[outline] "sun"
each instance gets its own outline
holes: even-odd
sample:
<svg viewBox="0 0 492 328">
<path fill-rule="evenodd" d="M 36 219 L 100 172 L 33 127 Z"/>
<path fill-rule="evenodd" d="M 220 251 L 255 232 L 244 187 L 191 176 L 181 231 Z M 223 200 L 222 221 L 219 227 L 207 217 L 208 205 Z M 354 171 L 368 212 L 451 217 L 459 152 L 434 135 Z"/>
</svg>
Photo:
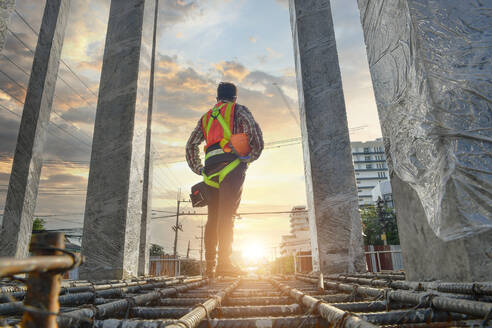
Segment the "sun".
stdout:
<svg viewBox="0 0 492 328">
<path fill-rule="evenodd" d="M 266 252 L 263 244 L 259 242 L 252 242 L 243 246 L 242 251 L 243 258 L 248 261 L 257 261 L 266 256 Z"/>
</svg>

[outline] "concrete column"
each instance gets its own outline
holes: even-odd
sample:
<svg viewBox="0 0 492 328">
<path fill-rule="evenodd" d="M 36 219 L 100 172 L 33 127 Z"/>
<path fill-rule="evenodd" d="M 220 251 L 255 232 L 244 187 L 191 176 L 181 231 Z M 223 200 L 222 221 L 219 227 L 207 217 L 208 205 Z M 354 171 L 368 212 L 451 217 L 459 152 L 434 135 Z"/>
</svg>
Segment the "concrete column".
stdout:
<svg viewBox="0 0 492 328">
<path fill-rule="evenodd" d="M 144 173 L 141 223 L 140 244 L 139 264 L 138 271 L 139 275 L 147 275 L 149 270 L 150 242 L 150 227 L 152 216 L 152 188 L 153 166 L 153 158 L 151 149 L 152 141 L 151 143 L 152 135 L 151 129 L 152 123 L 152 118 L 154 94 L 154 84 L 155 62 L 157 42 L 157 31 L 159 4 L 159 1 L 155 1 L 154 20 L 153 28 L 152 51 L 150 73 L 149 94 L 147 116 L 147 127 L 145 149 L 145 160 Z"/>
<path fill-rule="evenodd" d="M 313 269 L 328 274 L 361 271 L 365 269 L 361 223 L 358 209 L 358 201 L 341 78 L 329 0 L 290 0 L 291 23 L 293 34 L 302 133 L 309 218 L 313 257 Z"/>
<path fill-rule="evenodd" d="M 145 157 L 146 123 L 149 95 L 151 52 L 154 16 L 155 0 L 112 0 L 107 31 L 94 133 L 87 195 L 82 244 L 82 252 L 86 257 L 86 263 L 81 267 L 80 274 L 81 279 L 120 279 L 137 275 L 140 239 Z"/>
<path fill-rule="evenodd" d="M 490 23 L 490 9 L 479 1 L 465 0 L 396 0 L 392 1 L 374 0 L 358 0 L 369 62 L 389 166 L 405 270 L 409 280 L 478 281 L 490 280 L 492 269 L 492 196 L 490 192 L 492 183 L 492 87 L 490 81 L 492 74 L 492 61 Z"/>
<path fill-rule="evenodd" d="M 7 28 L 10 22 L 10 17 L 15 7 L 15 0 L 0 0 L 0 52 L 2 51 L 6 40 Z"/>
<path fill-rule="evenodd" d="M 42 160 L 46 131 L 49 122 L 61 54 L 69 10 L 70 0 L 47 1 L 36 48 L 29 82 L 13 161 L 5 207 L 2 228 L 0 234 L 0 255 L 20 258 L 27 256 L 32 230 L 33 215 L 35 209 L 42 164 Z"/>
</svg>

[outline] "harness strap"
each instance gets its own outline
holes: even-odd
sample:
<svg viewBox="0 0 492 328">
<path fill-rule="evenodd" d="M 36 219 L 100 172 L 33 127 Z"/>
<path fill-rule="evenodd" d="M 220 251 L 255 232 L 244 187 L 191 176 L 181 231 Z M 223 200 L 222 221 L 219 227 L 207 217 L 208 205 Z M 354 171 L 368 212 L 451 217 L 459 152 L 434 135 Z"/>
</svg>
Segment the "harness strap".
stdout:
<svg viewBox="0 0 492 328">
<path fill-rule="evenodd" d="M 211 157 L 218 155 L 220 155 L 226 153 L 220 148 L 218 149 L 217 149 L 207 152 L 205 156 L 205 160 L 206 160 Z"/>
<path fill-rule="evenodd" d="M 223 103 L 219 106 L 213 108 L 210 117 L 207 122 L 207 115 L 204 116 L 202 120 L 202 126 L 204 130 L 204 134 L 208 144 L 208 136 L 214 120 L 217 119 L 223 130 L 223 138 L 221 139 L 219 145 L 223 150 L 230 141 L 232 134 L 230 127 L 230 124 L 232 108 L 235 104 L 233 103 Z M 224 111 L 225 118 L 221 115 L 220 110 L 225 106 L 227 106 L 225 112 Z M 226 152 L 230 152 L 230 148 L 226 148 Z"/>
<path fill-rule="evenodd" d="M 240 159 L 237 159 L 230 163 L 221 170 L 218 172 L 214 173 L 209 176 L 207 176 L 204 172 L 202 173 L 204 180 L 205 183 L 210 186 L 218 189 L 220 186 L 220 184 L 230 172 L 234 170 L 241 162 Z M 218 182 L 211 180 L 216 177 L 216 176 L 220 177 Z"/>
</svg>

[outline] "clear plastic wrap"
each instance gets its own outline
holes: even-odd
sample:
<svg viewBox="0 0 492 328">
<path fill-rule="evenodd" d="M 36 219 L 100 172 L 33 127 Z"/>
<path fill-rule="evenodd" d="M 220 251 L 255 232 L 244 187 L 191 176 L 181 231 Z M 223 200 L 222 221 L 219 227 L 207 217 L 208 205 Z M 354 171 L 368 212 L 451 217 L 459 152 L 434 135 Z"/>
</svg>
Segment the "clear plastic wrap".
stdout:
<svg viewBox="0 0 492 328">
<path fill-rule="evenodd" d="M 377 1 L 358 0 L 367 48 L 369 61 L 390 170 L 415 190 L 425 211 L 427 221 L 434 232 L 441 240 L 450 241 L 492 229 L 492 1 L 450 0 L 411 0 Z M 395 200 L 397 205 L 404 199 Z"/>
</svg>

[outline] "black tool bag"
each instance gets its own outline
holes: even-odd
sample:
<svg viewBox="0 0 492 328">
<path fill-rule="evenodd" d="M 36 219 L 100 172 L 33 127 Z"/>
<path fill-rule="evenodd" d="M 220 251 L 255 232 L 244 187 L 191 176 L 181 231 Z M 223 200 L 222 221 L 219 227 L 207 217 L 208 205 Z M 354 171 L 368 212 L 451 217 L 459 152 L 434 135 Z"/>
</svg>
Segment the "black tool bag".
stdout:
<svg viewBox="0 0 492 328">
<path fill-rule="evenodd" d="M 196 184 L 191 188 L 191 192 L 190 197 L 192 204 L 193 207 L 203 207 L 208 205 L 208 188 L 210 187 L 203 182 L 199 182 L 201 183 Z"/>
</svg>

